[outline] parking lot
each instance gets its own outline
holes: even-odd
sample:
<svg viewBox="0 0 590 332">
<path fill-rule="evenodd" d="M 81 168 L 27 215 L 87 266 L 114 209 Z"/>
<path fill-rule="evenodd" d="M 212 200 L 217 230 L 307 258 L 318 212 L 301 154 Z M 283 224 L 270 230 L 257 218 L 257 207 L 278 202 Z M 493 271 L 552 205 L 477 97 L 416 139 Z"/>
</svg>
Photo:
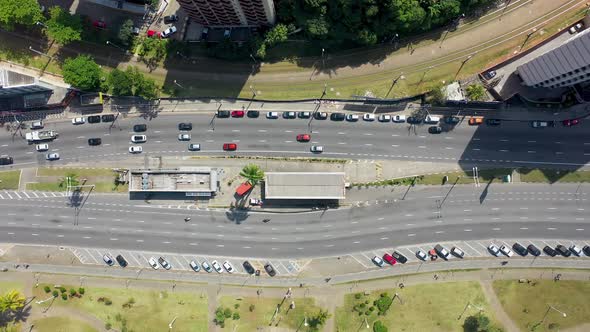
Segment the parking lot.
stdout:
<svg viewBox="0 0 590 332">
<path fill-rule="evenodd" d="M 126 259 L 130 267 L 151 269 L 148 261 L 152 256 L 157 260 L 160 256 L 168 261 L 171 266 L 171 270 L 182 271 L 193 271 L 188 264 L 193 260 L 201 265 L 205 260 L 210 265 L 213 260 L 217 260 L 220 265 L 227 260 L 232 264 L 236 271 L 234 274 L 246 275 L 242 263 L 247 260 L 252 264 L 253 268 L 261 271 L 261 275 L 268 276 L 264 270 L 264 266 L 268 261 L 273 266 L 277 273 L 277 276 L 295 276 L 300 272 L 305 264 L 303 261 L 271 259 L 272 260 L 257 259 L 245 259 L 233 257 L 193 255 L 179 254 L 164 254 L 152 252 L 121 250 L 86 248 L 70 248 L 70 250 L 83 264 L 106 265 L 103 259 L 103 254 L 108 254 L 113 258 L 120 254 Z M 197 273 L 207 273 L 202 269 Z M 216 271 L 210 272 L 216 275 Z M 228 273 L 224 269 L 223 273 Z"/>
</svg>

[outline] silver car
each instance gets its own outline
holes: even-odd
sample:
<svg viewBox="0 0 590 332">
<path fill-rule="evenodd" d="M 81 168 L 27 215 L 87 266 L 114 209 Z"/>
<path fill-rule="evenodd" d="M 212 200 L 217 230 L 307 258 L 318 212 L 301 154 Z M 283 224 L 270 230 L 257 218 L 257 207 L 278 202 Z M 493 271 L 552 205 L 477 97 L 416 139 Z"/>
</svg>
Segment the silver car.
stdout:
<svg viewBox="0 0 590 332">
<path fill-rule="evenodd" d="M 322 153 L 323 151 L 323 146 L 318 146 L 314 145 L 310 147 L 310 151 L 313 153 Z"/>
<path fill-rule="evenodd" d="M 215 260 L 213 260 L 212 263 L 211 263 L 214 270 L 219 273 L 222 273 L 223 271 L 221 267 L 217 261 Z"/>
<path fill-rule="evenodd" d="M 46 155 L 46 160 L 51 161 L 55 160 L 59 160 L 60 159 L 60 155 L 57 153 L 50 153 Z"/>
<path fill-rule="evenodd" d="M 198 263 L 197 262 L 193 260 L 189 264 L 192 269 L 196 272 L 199 272 L 200 271 L 200 267 Z"/>
<path fill-rule="evenodd" d="M 212 268 L 211 267 L 207 261 L 203 261 L 201 264 L 202 268 L 207 272 L 210 273 L 212 272 Z"/>
</svg>

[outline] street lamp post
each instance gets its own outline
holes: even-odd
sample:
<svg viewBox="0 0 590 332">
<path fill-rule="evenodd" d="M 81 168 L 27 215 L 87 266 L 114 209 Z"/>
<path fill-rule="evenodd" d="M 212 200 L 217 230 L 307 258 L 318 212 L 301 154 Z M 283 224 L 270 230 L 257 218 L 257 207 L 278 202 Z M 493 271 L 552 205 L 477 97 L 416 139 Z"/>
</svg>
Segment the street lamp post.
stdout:
<svg viewBox="0 0 590 332">
<path fill-rule="evenodd" d="M 369 323 L 368 322 L 366 317 L 365 316 L 364 321 L 366 325 L 366 328 L 369 329 L 370 327 Z"/>
<path fill-rule="evenodd" d="M 172 329 L 173 325 L 175 322 L 177 318 L 177 317 L 176 315 L 168 325 L 169 329 Z"/>
<path fill-rule="evenodd" d="M 179 87 L 182 88 L 184 87 L 178 83 L 177 80 L 173 80 L 173 83 Z"/>
<path fill-rule="evenodd" d="M 565 319 L 567 316 L 567 314 L 566 313 L 561 311 L 550 305 L 548 305 L 548 308 L 543 317 L 543 318 L 539 324 L 540 325 L 542 325 L 544 323 L 547 316 L 551 309 L 552 310 L 559 312 Z"/>
<path fill-rule="evenodd" d="M 53 57 L 47 54 L 37 50 L 33 48 L 31 47 L 33 46 L 29 46 L 29 50 L 33 52 L 42 56 L 44 56 L 50 59 L 53 59 Z"/>
<path fill-rule="evenodd" d="M 125 52 L 125 54 L 129 54 L 129 51 L 121 47 L 116 44 L 112 43 L 112 42 L 107 40 L 106 43 L 108 45 L 110 45 L 119 49 L 120 49 L 120 50 Z"/>
<path fill-rule="evenodd" d="M 45 27 L 43 28 L 47 28 L 49 27 L 45 24 L 39 21 L 38 21 L 34 24 L 41 26 Z"/>
<path fill-rule="evenodd" d="M 325 65 L 324 55 L 325 51 L 324 47 L 323 49 L 322 47 L 322 57 L 321 55 L 322 61 L 322 69 L 324 69 Z"/>
</svg>

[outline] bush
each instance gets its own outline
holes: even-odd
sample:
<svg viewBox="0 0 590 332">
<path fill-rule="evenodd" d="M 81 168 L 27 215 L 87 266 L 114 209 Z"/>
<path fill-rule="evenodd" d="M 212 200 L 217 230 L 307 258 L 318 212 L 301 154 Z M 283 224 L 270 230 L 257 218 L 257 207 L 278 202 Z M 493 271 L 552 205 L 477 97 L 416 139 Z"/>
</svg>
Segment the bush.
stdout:
<svg viewBox="0 0 590 332">
<path fill-rule="evenodd" d="M 214 320 L 216 324 L 222 327 L 224 327 L 224 323 L 226 318 L 224 314 L 224 311 L 222 307 L 218 307 L 215 312 L 215 318 Z"/>
<path fill-rule="evenodd" d="M 239 320 L 240 318 L 240 316 L 238 312 L 234 312 L 232 318 L 234 320 Z"/>
<path fill-rule="evenodd" d="M 44 289 L 45 293 L 50 293 L 51 291 L 50 287 L 48 286 L 44 286 Z"/>
<path fill-rule="evenodd" d="M 225 308 L 223 312 L 225 318 L 230 318 L 232 314 L 231 310 L 229 308 Z"/>
<path fill-rule="evenodd" d="M 363 296 L 362 295 L 361 293 L 357 293 L 354 295 L 355 299 L 359 300 L 357 299 L 359 299 Z"/>
<path fill-rule="evenodd" d="M 380 315 L 384 315 L 390 307 L 392 300 L 385 292 L 379 299 L 374 302 L 376 302 L 375 304 L 378 310 Z"/>
<path fill-rule="evenodd" d="M 112 303 L 111 299 L 107 298 L 105 298 L 104 303 L 104 304 L 108 306 L 112 304 Z"/>
<path fill-rule="evenodd" d="M 241 304 L 237 303 L 235 305 L 234 303 L 234 308 L 237 309 L 241 306 L 239 305 Z"/>
<path fill-rule="evenodd" d="M 373 332 L 388 332 L 388 328 L 380 321 L 376 321 L 373 325 Z"/>
<path fill-rule="evenodd" d="M 77 293 L 75 289 L 71 288 L 69 291 L 71 297 L 74 297 Z"/>
<path fill-rule="evenodd" d="M 78 290 L 78 292 L 80 295 L 84 295 L 85 291 L 86 290 L 82 287 L 81 286 Z"/>
<path fill-rule="evenodd" d="M 60 287 L 59 289 L 61 293 L 65 293 L 67 291 L 65 287 Z"/>
<path fill-rule="evenodd" d="M 59 292 L 57 290 L 53 290 L 52 294 L 54 298 L 55 298 L 59 296 Z"/>
<path fill-rule="evenodd" d="M 133 297 L 129 298 L 127 302 L 123 304 L 122 305 L 123 308 L 131 308 L 135 303 L 135 301 Z"/>
<path fill-rule="evenodd" d="M 252 303 L 249 307 L 249 311 L 252 312 L 255 310 L 255 305 L 253 304 Z"/>
<path fill-rule="evenodd" d="M 373 306 L 372 305 L 369 309 L 371 312 L 375 310 L 375 307 Z"/>
<path fill-rule="evenodd" d="M 112 328 L 112 324 L 109 322 L 108 321 L 105 325 L 105 329 L 108 330 L 110 330 Z"/>
<path fill-rule="evenodd" d="M 62 293 L 61 296 L 63 300 L 67 300 L 68 298 L 68 297 L 66 293 Z"/>
<path fill-rule="evenodd" d="M 367 306 L 366 305 L 365 303 L 361 303 L 359 307 L 362 309 L 363 309 Z"/>
</svg>

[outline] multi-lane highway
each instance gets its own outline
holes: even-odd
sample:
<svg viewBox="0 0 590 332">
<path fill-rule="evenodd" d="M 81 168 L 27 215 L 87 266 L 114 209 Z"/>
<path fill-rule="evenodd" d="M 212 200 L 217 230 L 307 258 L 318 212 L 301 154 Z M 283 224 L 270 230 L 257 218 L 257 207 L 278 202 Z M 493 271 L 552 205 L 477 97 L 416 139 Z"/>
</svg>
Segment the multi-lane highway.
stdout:
<svg viewBox="0 0 590 332">
<path fill-rule="evenodd" d="M 0 222 L 0 242 L 15 243 L 28 243 L 168 252 L 250 257 L 312 257 L 343 254 L 388 247 L 430 242 L 498 238 L 561 238 L 584 240 L 590 238 L 588 193 L 587 186 L 575 184 L 538 185 L 526 184 L 492 184 L 489 188 L 468 186 L 418 187 L 410 191 L 402 201 L 403 193 L 392 193 L 391 200 L 387 203 L 360 208 L 352 208 L 291 215 L 274 215 L 245 212 L 208 211 L 189 209 L 185 206 L 150 206 L 142 202 L 125 201 L 122 195 L 91 195 L 81 210 L 75 226 L 74 209 L 67 205 L 66 198 L 44 193 L 0 192 L 0 208 L 5 215 Z M 193 219 L 188 223 L 183 220 L 189 215 Z M 261 221 L 266 218 L 272 219 L 267 224 Z"/>
<path fill-rule="evenodd" d="M 466 120 L 454 127 L 443 126 L 443 134 L 434 135 L 427 132 L 429 125 L 411 126 L 407 124 L 357 121 L 353 122 L 342 121 L 295 119 L 266 119 L 263 112 L 259 118 L 214 118 L 212 114 L 177 114 L 160 116 L 150 121 L 135 117 L 118 120 L 111 129 L 110 123 L 73 125 L 69 122 L 56 122 L 47 124 L 45 129 L 57 130 L 60 134 L 59 139 L 49 143 L 50 152 L 59 152 L 62 161 L 47 162 L 44 153 L 35 152 L 35 145 L 30 145 L 18 134 L 14 136 L 8 131 L 0 132 L 0 153 L 13 156 L 16 165 L 53 164 L 58 165 L 74 161 L 110 160 L 115 161 L 125 158 L 142 158 L 146 155 L 187 155 L 191 154 L 214 155 L 231 153 L 222 151 L 222 143 L 233 142 L 238 143 L 238 150 L 230 154 L 266 155 L 311 156 L 310 145 L 324 145 L 323 157 L 361 159 L 378 159 L 449 162 L 464 164 L 520 166 L 554 166 L 578 168 L 587 164 L 590 158 L 590 124 L 586 120 L 573 127 L 564 127 L 559 124 L 553 128 L 536 129 L 531 127 L 528 121 L 503 121 L 499 127 L 469 126 Z M 143 154 L 132 156 L 128 151 L 133 124 L 148 123 L 147 142 L 142 144 Z M 201 152 L 188 152 L 188 142 L 179 142 L 177 124 L 181 122 L 193 122 L 192 143 L 201 143 Z M 296 142 L 296 134 L 311 133 L 311 141 L 307 143 Z M 102 146 L 88 146 L 87 139 L 94 137 L 102 138 Z"/>
</svg>

